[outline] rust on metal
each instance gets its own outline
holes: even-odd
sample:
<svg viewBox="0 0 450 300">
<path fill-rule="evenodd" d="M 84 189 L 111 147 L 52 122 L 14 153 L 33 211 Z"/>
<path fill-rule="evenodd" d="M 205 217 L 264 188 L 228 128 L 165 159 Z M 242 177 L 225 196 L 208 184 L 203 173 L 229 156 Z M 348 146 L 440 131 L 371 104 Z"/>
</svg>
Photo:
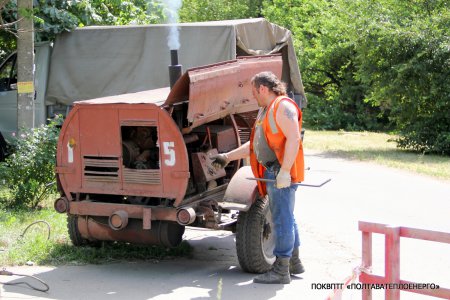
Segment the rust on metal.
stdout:
<svg viewBox="0 0 450 300">
<path fill-rule="evenodd" d="M 132 105 L 114 102 L 115 97 L 97 101 L 77 102 L 64 123 L 58 143 L 57 170 L 65 196 L 74 193 L 149 196 L 175 199 L 175 205 L 179 205 L 184 197 L 189 177 L 189 161 L 184 140 L 180 130 L 166 110 L 160 108 L 153 103 L 137 103 Z M 146 166 L 142 169 L 126 167 L 124 159 L 123 150 L 131 149 L 128 142 L 122 143 L 121 137 L 128 128 L 148 128 L 155 135 L 153 143 L 154 155 L 153 166 Z M 68 146 L 70 138 L 77 142 L 73 148 Z M 99 103 L 111 103 L 106 106 Z M 68 169 L 74 172 L 63 172 Z M 152 162 L 151 157 L 147 161 Z"/>
<path fill-rule="evenodd" d="M 150 229 L 151 229 L 152 211 L 152 209 L 150 208 L 145 207 L 144 209 L 143 207 L 143 229 L 149 230 Z"/>
<path fill-rule="evenodd" d="M 205 152 L 198 152 L 192 154 L 192 167 L 194 175 L 198 182 L 206 183 L 207 182 L 225 176 L 226 174 L 224 169 L 217 169 L 212 166 L 212 161 L 211 157 L 218 154 L 217 150 L 215 149 Z"/>
<path fill-rule="evenodd" d="M 176 247 L 181 241 L 184 227 L 175 222 L 152 222 L 154 223 L 151 230 L 146 230 L 142 228 L 142 223 L 138 220 L 130 219 L 128 225 L 124 228 L 120 230 L 113 230 L 108 224 L 104 224 L 100 221 L 99 221 L 89 217 L 84 218 L 78 218 L 78 228 L 82 237 L 89 240 L 114 241 L 118 241 L 129 242 L 137 244 L 160 245 L 168 247 Z"/>
<path fill-rule="evenodd" d="M 243 179 L 250 176 L 250 167 L 240 168 L 240 161 L 231 163 L 227 168 L 218 170 L 213 167 L 211 156 L 233 150 L 248 141 L 258 108 L 257 103 L 252 94 L 250 80 L 259 71 L 270 70 L 280 77 L 282 70 L 282 57 L 278 55 L 259 57 L 247 57 L 188 70 L 175 83 L 172 87 L 76 102 L 63 124 L 58 142 L 57 167 L 58 188 L 64 196 L 55 202 L 55 209 L 77 217 L 78 234 L 89 240 L 108 240 L 172 246 L 180 242 L 184 227 L 188 225 L 216 229 L 222 229 L 235 223 L 230 210 L 235 209 L 246 211 L 258 196 L 256 183 Z"/>
<path fill-rule="evenodd" d="M 70 205 L 68 200 L 66 197 L 62 197 L 60 198 L 59 198 L 55 201 L 54 206 L 55 210 L 60 213 L 63 213 L 69 210 Z"/>
<path fill-rule="evenodd" d="M 188 70 L 190 82 L 189 89 L 189 97 L 188 120 L 191 124 L 190 127 L 196 127 L 216 119 L 225 117 L 226 115 L 257 110 L 257 102 L 252 96 L 250 79 L 260 71 L 270 70 L 274 70 L 277 75 L 281 76 L 281 56 L 272 56 L 270 57 L 255 57 L 241 58 L 234 61 Z M 213 94 L 214 101 L 210 100 Z"/>
<path fill-rule="evenodd" d="M 123 204 L 116 204 L 97 202 L 88 201 L 84 200 L 86 201 L 71 202 L 69 213 L 71 214 L 84 216 L 88 215 L 95 216 L 103 216 L 107 217 L 111 216 L 114 212 L 118 210 L 122 210 L 126 212 L 130 218 L 139 219 L 143 219 L 144 215 L 144 211 L 151 210 L 151 220 L 156 220 L 177 221 L 176 216 L 176 208 L 156 207 L 149 208 L 141 205 Z"/>
<path fill-rule="evenodd" d="M 250 166 L 243 166 L 235 173 L 230 182 L 227 189 L 222 202 L 218 203 L 221 207 L 229 209 L 238 209 L 243 211 L 247 211 L 253 202 L 257 199 L 258 195 L 258 191 L 256 181 L 245 180 L 249 176 L 254 176 Z"/>
</svg>

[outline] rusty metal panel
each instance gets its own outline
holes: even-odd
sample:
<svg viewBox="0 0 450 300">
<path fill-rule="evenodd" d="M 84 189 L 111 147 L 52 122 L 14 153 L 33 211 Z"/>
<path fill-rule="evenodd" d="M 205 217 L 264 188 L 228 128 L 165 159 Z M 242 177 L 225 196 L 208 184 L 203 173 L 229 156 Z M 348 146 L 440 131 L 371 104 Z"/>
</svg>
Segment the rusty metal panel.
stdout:
<svg viewBox="0 0 450 300">
<path fill-rule="evenodd" d="M 93 216 L 100 216 L 109 217 L 115 212 L 119 210 L 123 210 L 128 214 L 129 218 L 140 219 L 144 219 L 144 211 L 150 208 L 141 205 L 125 204 L 117 204 L 97 202 L 87 201 L 71 201 L 70 206 L 69 213 L 74 215 Z M 176 221 L 176 214 L 177 210 L 175 208 L 157 207 L 151 207 L 151 220 L 155 220 Z"/>
<path fill-rule="evenodd" d="M 154 104 L 158 106 L 162 105 L 164 101 L 169 94 L 170 90 L 167 86 L 166 88 L 162 88 L 142 91 L 140 92 L 123 94 L 104 97 L 87 100 L 74 102 L 74 104 L 79 106 L 82 105 L 84 106 L 94 104 L 109 104 L 109 105 L 122 103 L 131 104 L 131 103 L 136 104 L 146 103 L 149 104 Z"/>
<path fill-rule="evenodd" d="M 79 126 L 81 134 L 80 136 L 81 156 L 88 156 L 119 157 L 121 153 L 120 132 L 118 117 L 118 110 L 114 106 L 100 105 L 92 105 L 88 106 L 83 106 L 78 110 L 79 116 Z"/>
<path fill-rule="evenodd" d="M 187 72 L 180 77 L 175 84 L 171 89 L 169 94 L 164 104 L 164 106 L 172 105 L 178 103 L 189 100 L 189 88 L 190 80 Z"/>
<path fill-rule="evenodd" d="M 81 169 L 82 175 L 81 189 L 71 189 L 71 192 L 81 192 L 88 191 L 98 193 L 121 194 L 122 187 L 120 169 L 121 164 L 120 160 L 122 149 L 120 139 L 120 128 L 118 120 L 118 109 L 117 105 L 80 105 L 78 110 L 79 120 L 80 142 L 79 140 L 81 160 L 80 164 L 76 167 Z"/>
<path fill-rule="evenodd" d="M 227 152 L 237 148 L 238 146 L 238 141 L 233 128 L 231 125 L 211 125 L 203 125 L 198 127 L 194 129 L 192 133 L 197 134 L 200 140 L 204 140 L 206 137 L 211 140 L 212 148 L 216 148 L 220 153 Z"/>
<path fill-rule="evenodd" d="M 257 109 L 257 103 L 252 94 L 251 78 L 258 73 L 264 71 L 271 71 L 279 78 L 281 78 L 282 72 L 282 57 L 278 55 L 266 57 L 268 56 L 241 57 L 238 59 L 239 67 L 239 74 L 238 72 L 240 87 L 239 92 L 240 92 L 238 101 L 235 102 L 234 113 L 239 113 L 251 111 Z"/>
<path fill-rule="evenodd" d="M 146 230 L 151 229 L 151 212 L 152 212 L 151 208 L 144 208 L 143 211 L 143 229 Z"/>
<path fill-rule="evenodd" d="M 187 152 L 181 132 L 166 110 L 154 104 L 131 104 L 110 103 L 98 104 L 94 102 L 90 104 L 78 103 L 69 114 L 63 126 L 58 144 L 57 165 L 57 171 L 66 197 L 72 202 L 72 193 L 86 193 L 127 195 L 176 199 L 175 203 L 180 203 L 184 196 L 190 175 Z M 131 169 L 124 166 L 122 132 L 122 126 L 139 127 L 152 127 L 157 134 L 156 146 L 158 153 L 159 160 L 156 170 L 154 166 L 144 169 Z"/>
<path fill-rule="evenodd" d="M 168 112 L 163 109 L 159 109 L 158 114 L 158 130 L 160 153 L 160 163 L 162 175 L 162 182 L 161 186 L 165 197 L 175 199 L 174 205 L 175 207 L 179 205 L 184 197 L 187 189 L 189 177 L 189 162 L 187 149 L 182 135 L 177 125 Z"/>
<path fill-rule="evenodd" d="M 231 113 L 234 103 L 237 99 L 238 92 L 237 90 L 239 85 L 238 80 L 239 65 L 236 60 L 223 63 L 190 70 L 188 72 L 190 80 L 189 91 L 189 105 L 187 119 L 195 127 L 213 120 L 221 118 Z"/>
<path fill-rule="evenodd" d="M 65 194 L 69 200 L 72 200 L 70 192 L 73 188 L 77 189 L 81 188 L 81 168 L 78 167 L 81 163 L 80 144 L 79 121 L 78 108 L 74 107 L 67 117 L 62 127 L 57 146 L 58 149 L 56 158 L 57 160 L 57 167 L 56 171 Z"/>
<path fill-rule="evenodd" d="M 206 152 L 192 153 L 192 167 L 195 179 L 197 183 L 203 183 L 219 178 L 226 176 L 226 173 L 224 169 L 217 169 L 212 166 L 212 160 L 210 157 L 218 154 L 217 150 L 215 149 Z"/>
<path fill-rule="evenodd" d="M 189 80 L 189 105 L 187 118 L 191 128 L 193 128 L 217 119 L 224 117 L 229 114 L 239 113 L 258 110 L 257 100 L 253 98 L 250 80 L 253 76 L 262 71 L 271 71 L 281 78 L 282 70 L 282 59 L 280 55 L 273 56 L 257 56 L 240 58 L 236 60 L 194 69 L 188 70 Z"/>
<path fill-rule="evenodd" d="M 130 242 L 130 243 L 152 245 L 162 245 L 168 247 L 175 247 L 181 242 L 184 231 L 184 227 L 176 223 L 162 222 L 154 222 L 151 230 L 143 229 L 140 220 L 136 220 L 132 219 L 128 221 L 128 225 L 124 228 L 120 230 L 115 230 L 91 218 L 85 217 L 87 218 L 78 218 L 78 228 L 81 236 L 86 239 L 105 241 L 103 240 Z"/>
</svg>

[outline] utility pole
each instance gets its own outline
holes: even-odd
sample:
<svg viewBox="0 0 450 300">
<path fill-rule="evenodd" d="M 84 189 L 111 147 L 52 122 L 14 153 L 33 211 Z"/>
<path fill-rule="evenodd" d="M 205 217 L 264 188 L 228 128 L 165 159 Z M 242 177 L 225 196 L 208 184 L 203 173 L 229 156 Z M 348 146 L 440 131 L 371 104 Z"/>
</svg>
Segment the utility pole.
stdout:
<svg viewBox="0 0 450 300">
<path fill-rule="evenodd" d="M 17 48 L 18 70 L 18 81 L 17 85 L 18 93 L 18 127 L 20 131 L 23 128 L 28 129 L 34 127 L 35 119 L 35 115 L 34 98 L 35 94 L 34 83 L 34 32 L 32 14 L 33 4 L 33 0 L 17 0 L 18 12 L 18 35 Z"/>
</svg>

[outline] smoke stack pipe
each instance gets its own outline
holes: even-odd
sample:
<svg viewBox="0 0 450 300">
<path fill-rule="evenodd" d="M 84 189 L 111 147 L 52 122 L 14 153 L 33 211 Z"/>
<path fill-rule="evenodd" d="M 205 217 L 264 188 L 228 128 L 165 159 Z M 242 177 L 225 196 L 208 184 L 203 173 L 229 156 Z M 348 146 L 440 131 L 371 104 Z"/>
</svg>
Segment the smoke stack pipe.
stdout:
<svg viewBox="0 0 450 300">
<path fill-rule="evenodd" d="M 178 50 L 170 50 L 171 61 L 171 65 L 168 66 L 169 70 L 170 88 L 172 88 L 175 84 L 177 80 L 181 77 L 182 73 L 182 66 L 178 64 Z"/>
</svg>

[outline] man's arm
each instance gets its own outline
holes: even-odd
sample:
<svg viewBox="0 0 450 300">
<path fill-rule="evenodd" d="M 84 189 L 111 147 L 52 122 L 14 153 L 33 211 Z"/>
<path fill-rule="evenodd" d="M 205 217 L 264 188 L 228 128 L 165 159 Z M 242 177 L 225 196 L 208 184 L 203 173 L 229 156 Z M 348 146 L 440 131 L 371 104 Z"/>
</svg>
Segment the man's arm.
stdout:
<svg viewBox="0 0 450 300">
<path fill-rule="evenodd" d="M 276 117 L 278 125 L 282 131 L 286 138 L 286 141 L 283 162 L 281 162 L 281 169 L 287 172 L 290 172 L 290 170 L 295 161 L 298 152 L 301 139 L 300 129 L 298 122 L 298 114 L 297 109 L 294 104 L 288 101 L 281 101 L 278 109 Z"/>
<path fill-rule="evenodd" d="M 230 161 L 242 159 L 248 157 L 250 154 L 250 142 L 248 141 L 239 147 L 231 151 L 213 156 L 210 158 L 213 160 L 212 165 L 217 169 L 226 167 Z"/>
<path fill-rule="evenodd" d="M 226 153 L 227 156 L 230 161 L 242 159 L 247 157 L 250 156 L 250 141 L 248 141 L 236 149 L 235 149 Z"/>
</svg>

